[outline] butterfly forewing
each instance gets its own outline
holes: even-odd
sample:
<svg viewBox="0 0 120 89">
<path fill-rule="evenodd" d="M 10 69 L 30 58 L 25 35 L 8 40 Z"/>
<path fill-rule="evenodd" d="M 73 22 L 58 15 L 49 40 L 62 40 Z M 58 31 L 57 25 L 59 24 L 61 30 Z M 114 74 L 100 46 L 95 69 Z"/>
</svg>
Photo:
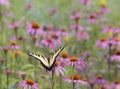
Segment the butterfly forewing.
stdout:
<svg viewBox="0 0 120 89">
<path fill-rule="evenodd" d="M 41 63 L 44 67 L 45 68 L 50 71 L 51 70 L 52 70 L 56 60 L 56 58 L 59 54 L 64 48 L 64 47 L 65 46 L 61 47 L 55 52 L 53 56 L 50 57 L 50 59 L 48 59 L 45 57 L 40 55 L 29 53 L 29 55 L 34 57 L 35 58 L 39 61 L 41 62 Z"/>
<path fill-rule="evenodd" d="M 65 46 L 61 47 L 55 52 L 53 56 L 50 57 L 50 62 L 49 63 L 50 67 L 55 63 L 56 59 L 56 58 L 59 54 L 64 48 L 64 47 Z"/>
<path fill-rule="evenodd" d="M 29 53 L 29 55 L 34 57 L 44 65 L 44 66 L 49 67 L 49 64 L 47 59 L 43 56 L 35 54 Z"/>
</svg>

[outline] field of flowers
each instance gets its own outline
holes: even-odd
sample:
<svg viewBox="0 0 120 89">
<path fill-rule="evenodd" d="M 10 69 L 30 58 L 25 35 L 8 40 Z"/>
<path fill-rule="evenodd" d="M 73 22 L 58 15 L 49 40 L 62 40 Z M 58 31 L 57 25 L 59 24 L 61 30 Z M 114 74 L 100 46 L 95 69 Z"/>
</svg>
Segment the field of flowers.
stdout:
<svg viewBox="0 0 120 89">
<path fill-rule="evenodd" d="M 120 10 L 119 6 L 120 4 L 120 0 L 0 0 L 0 89 L 120 89 Z M 52 67 L 48 70 L 42 63 L 47 61 L 46 59 L 42 59 L 42 57 L 50 58 L 56 52 L 63 46 L 65 46 L 61 51 L 57 57 L 56 57 Z M 42 55 L 40 59 L 41 62 L 28 54 Z"/>
</svg>

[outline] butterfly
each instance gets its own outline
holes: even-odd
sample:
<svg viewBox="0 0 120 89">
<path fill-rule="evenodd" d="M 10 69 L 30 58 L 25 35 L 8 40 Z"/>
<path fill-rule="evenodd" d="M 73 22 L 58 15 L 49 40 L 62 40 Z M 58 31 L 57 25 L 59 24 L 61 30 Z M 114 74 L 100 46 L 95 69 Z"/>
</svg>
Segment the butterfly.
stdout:
<svg viewBox="0 0 120 89">
<path fill-rule="evenodd" d="M 56 58 L 59 54 L 64 48 L 66 46 L 63 46 L 61 47 L 56 51 L 55 52 L 50 58 L 46 58 L 46 57 L 38 54 L 28 53 L 29 55 L 33 57 L 39 61 L 40 61 L 40 62 L 45 69 L 51 71 L 53 68 L 55 64 L 56 60 Z"/>
</svg>

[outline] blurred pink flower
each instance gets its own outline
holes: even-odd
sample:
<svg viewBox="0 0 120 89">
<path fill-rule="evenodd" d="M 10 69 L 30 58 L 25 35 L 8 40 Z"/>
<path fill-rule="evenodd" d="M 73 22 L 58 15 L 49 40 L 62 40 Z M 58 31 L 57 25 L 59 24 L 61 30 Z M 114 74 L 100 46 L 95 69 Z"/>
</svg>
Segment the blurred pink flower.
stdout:
<svg viewBox="0 0 120 89">
<path fill-rule="evenodd" d="M 11 42 L 10 46 L 9 47 L 9 48 L 19 50 L 21 47 L 18 45 L 17 44 L 15 41 Z"/>
<path fill-rule="evenodd" d="M 21 26 L 20 22 L 16 21 L 17 22 L 12 22 L 9 26 L 10 29 L 16 30 Z"/>
<path fill-rule="evenodd" d="M 54 49 L 56 46 L 54 43 L 52 38 L 46 38 L 42 39 L 39 43 L 35 44 L 40 47 L 42 47 L 42 45 L 48 46 L 50 48 Z"/>
<path fill-rule="evenodd" d="M 65 28 L 61 28 L 61 29 L 57 31 L 58 34 L 62 36 L 69 36 L 69 34 L 66 30 Z"/>
<path fill-rule="evenodd" d="M 80 18 L 80 14 L 77 10 L 76 12 L 72 12 L 74 13 L 69 17 L 73 20 L 78 21 Z"/>
<path fill-rule="evenodd" d="M 120 51 L 117 51 L 116 54 L 112 55 L 111 57 L 111 61 L 113 61 L 120 62 Z"/>
<path fill-rule="evenodd" d="M 88 19 L 88 22 L 92 24 L 94 24 L 98 23 L 97 20 L 97 16 L 99 15 L 95 14 L 91 14 Z"/>
<path fill-rule="evenodd" d="M 83 31 L 84 29 L 84 27 L 78 24 L 72 24 L 70 27 L 70 29 L 75 30 Z"/>
<path fill-rule="evenodd" d="M 59 33 L 54 31 L 54 32 L 51 33 L 51 38 L 52 38 L 54 43 L 56 46 L 61 44 L 62 42 L 61 34 L 59 34 Z"/>
<path fill-rule="evenodd" d="M 66 52 L 62 52 L 61 55 L 62 56 L 58 58 L 59 60 L 59 65 L 63 67 L 66 66 L 68 66 L 69 58 L 68 57 L 68 53 Z"/>
<path fill-rule="evenodd" d="M 24 81 L 23 81 L 19 83 L 18 84 L 17 88 L 22 86 L 24 89 L 31 89 L 31 88 L 35 89 L 39 89 L 38 84 L 33 81 L 34 80 L 29 79 Z"/>
<path fill-rule="evenodd" d="M 120 27 L 107 26 L 103 26 L 101 29 L 103 33 L 113 32 L 114 33 L 119 33 L 120 31 Z"/>
<path fill-rule="evenodd" d="M 66 71 L 63 67 L 59 65 L 59 62 L 56 62 L 55 65 L 55 73 L 57 77 L 60 73 L 62 76 L 64 76 L 64 74 Z M 52 72 L 51 70 L 50 73 Z"/>
<path fill-rule="evenodd" d="M 80 40 L 88 40 L 89 38 L 89 34 L 87 32 L 79 31 L 77 33 L 77 39 Z"/>
<path fill-rule="evenodd" d="M 26 8 L 27 11 L 31 9 L 33 6 L 33 4 L 31 3 L 27 3 L 25 8 Z"/>
<path fill-rule="evenodd" d="M 91 2 L 91 0 L 78 0 L 81 2 L 79 3 L 86 4 L 87 4 Z"/>
<path fill-rule="evenodd" d="M 35 22 L 33 23 L 28 23 L 27 26 L 27 33 L 31 34 L 32 35 L 41 34 L 39 35 L 44 35 L 44 31 L 39 27 L 41 26 L 37 23 Z"/>
<path fill-rule="evenodd" d="M 108 46 L 107 39 L 105 37 L 101 37 L 103 38 L 100 38 L 100 40 L 96 41 L 95 45 L 98 47 L 102 48 L 103 49 L 108 48 Z"/>
<path fill-rule="evenodd" d="M 66 82 L 71 83 L 72 82 L 84 85 L 88 83 L 82 80 L 81 81 L 79 75 L 75 74 L 73 75 L 75 76 L 66 77 L 64 78 Z"/>
<path fill-rule="evenodd" d="M 120 89 L 120 81 L 119 80 L 115 80 L 113 84 L 112 82 L 110 85 L 110 89 Z"/>
<path fill-rule="evenodd" d="M 101 49 L 105 49 L 113 46 L 116 44 L 114 40 L 115 39 L 109 38 L 111 39 L 104 38 L 106 37 L 101 37 L 100 40 L 96 41 L 95 45 L 98 47 L 103 48 Z"/>
<path fill-rule="evenodd" d="M 96 76 L 95 80 L 94 78 L 94 83 L 99 84 L 97 85 L 102 85 L 108 82 L 107 81 L 106 79 L 105 79 L 101 76 Z"/>
<path fill-rule="evenodd" d="M 105 6 L 104 6 L 100 8 L 101 13 L 106 14 L 110 13 L 109 12 L 109 9 Z"/>
<path fill-rule="evenodd" d="M 0 5 L 9 6 L 9 0 L 0 0 Z"/>
<path fill-rule="evenodd" d="M 26 72 L 19 71 L 18 74 L 24 81 L 27 74 Z"/>
<path fill-rule="evenodd" d="M 3 71 L 5 72 L 4 73 L 7 75 L 9 75 L 13 73 L 13 71 L 8 69 Z"/>
<path fill-rule="evenodd" d="M 91 68 L 89 66 L 85 61 L 79 60 L 77 66 L 75 67 L 77 71 L 81 71 L 85 72 L 89 70 Z"/>
<path fill-rule="evenodd" d="M 50 15 L 52 16 L 56 14 L 57 10 L 57 8 L 52 8 L 50 11 Z"/>
</svg>

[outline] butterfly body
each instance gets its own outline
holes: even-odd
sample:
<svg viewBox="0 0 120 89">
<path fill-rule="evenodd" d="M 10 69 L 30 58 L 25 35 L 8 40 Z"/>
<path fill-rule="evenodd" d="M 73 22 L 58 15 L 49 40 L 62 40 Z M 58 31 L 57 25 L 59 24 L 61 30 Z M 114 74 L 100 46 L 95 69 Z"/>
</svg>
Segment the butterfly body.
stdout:
<svg viewBox="0 0 120 89">
<path fill-rule="evenodd" d="M 29 54 L 29 55 L 35 58 L 39 61 L 40 61 L 40 62 L 45 69 L 51 71 L 54 67 L 55 61 L 56 63 L 56 58 L 59 54 L 64 48 L 64 47 L 65 46 L 61 47 L 49 58 L 47 58 L 38 54 L 27 53 Z"/>
</svg>

